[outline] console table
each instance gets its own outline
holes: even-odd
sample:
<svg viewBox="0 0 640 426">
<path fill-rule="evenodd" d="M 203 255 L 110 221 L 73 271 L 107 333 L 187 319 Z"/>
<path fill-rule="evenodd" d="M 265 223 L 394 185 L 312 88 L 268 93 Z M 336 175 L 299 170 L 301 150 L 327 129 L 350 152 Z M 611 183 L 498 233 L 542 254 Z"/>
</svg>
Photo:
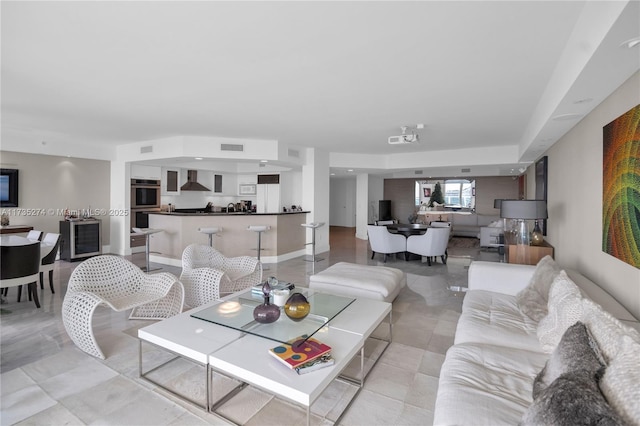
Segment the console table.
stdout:
<svg viewBox="0 0 640 426">
<path fill-rule="evenodd" d="M 15 225 L 6 225 L 8 226 L 4 226 L 0 227 L 0 234 L 6 234 L 23 233 L 27 233 L 32 230 L 33 230 L 33 226 Z"/>
<path fill-rule="evenodd" d="M 552 257 L 554 256 L 554 248 L 545 241 L 539 246 L 528 245 L 508 245 L 506 254 L 508 263 L 532 265 L 536 265 L 542 258 L 548 255 Z"/>
</svg>

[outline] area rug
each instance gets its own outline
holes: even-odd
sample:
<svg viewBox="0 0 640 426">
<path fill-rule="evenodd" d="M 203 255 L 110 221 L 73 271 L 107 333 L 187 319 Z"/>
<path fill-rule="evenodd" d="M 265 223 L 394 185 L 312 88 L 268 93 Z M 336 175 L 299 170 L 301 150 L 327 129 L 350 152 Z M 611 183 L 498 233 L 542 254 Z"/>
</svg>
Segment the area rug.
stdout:
<svg viewBox="0 0 640 426">
<path fill-rule="evenodd" d="M 449 242 L 448 248 L 479 248 L 480 242 L 478 238 L 468 237 L 452 237 Z"/>
</svg>

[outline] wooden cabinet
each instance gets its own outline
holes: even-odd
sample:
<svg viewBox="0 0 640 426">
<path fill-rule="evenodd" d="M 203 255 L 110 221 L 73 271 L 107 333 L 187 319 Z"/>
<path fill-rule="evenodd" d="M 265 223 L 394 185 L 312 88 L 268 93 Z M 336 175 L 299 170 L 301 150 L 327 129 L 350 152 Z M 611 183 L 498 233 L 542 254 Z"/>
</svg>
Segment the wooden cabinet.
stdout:
<svg viewBox="0 0 640 426">
<path fill-rule="evenodd" d="M 554 256 L 554 248 L 545 241 L 542 245 L 538 246 L 516 245 L 507 245 L 507 250 L 506 254 L 508 263 L 532 265 L 536 265 L 542 258 L 548 255 L 552 257 Z"/>
</svg>

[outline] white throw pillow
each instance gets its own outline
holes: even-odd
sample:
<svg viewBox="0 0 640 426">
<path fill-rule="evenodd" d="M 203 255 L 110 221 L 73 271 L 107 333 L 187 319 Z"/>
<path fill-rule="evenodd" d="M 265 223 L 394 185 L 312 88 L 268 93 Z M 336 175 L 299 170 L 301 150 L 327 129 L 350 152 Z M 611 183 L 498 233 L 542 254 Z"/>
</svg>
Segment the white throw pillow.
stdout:
<svg viewBox="0 0 640 426">
<path fill-rule="evenodd" d="M 640 333 L 633 329 L 624 325 L 607 311 L 603 310 L 601 306 L 589 299 L 586 298 L 582 300 L 583 306 L 583 317 L 582 321 L 586 324 L 597 343 L 603 355 L 605 362 L 610 363 L 617 355 L 620 350 L 622 336 L 628 336 L 640 344 Z"/>
<path fill-rule="evenodd" d="M 549 291 L 548 312 L 547 316 L 540 320 L 537 330 L 537 336 L 543 351 L 547 353 L 552 353 L 560 341 L 563 335 L 569 327 L 582 319 L 583 315 L 583 310 L 582 297 L 579 289 L 569 278 L 563 269 L 554 280 Z"/>
<path fill-rule="evenodd" d="M 627 335 L 620 337 L 620 349 L 618 354 L 609 364 L 600 382 L 600 388 L 610 404 L 625 421 L 628 425 L 640 424 L 640 344 Z"/>
<path fill-rule="evenodd" d="M 548 311 L 547 305 L 550 286 L 551 286 L 554 279 L 560 271 L 560 267 L 556 263 L 551 256 L 546 256 L 539 261 L 528 285 L 516 295 L 516 300 L 522 313 L 537 322 L 546 316 Z"/>
</svg>

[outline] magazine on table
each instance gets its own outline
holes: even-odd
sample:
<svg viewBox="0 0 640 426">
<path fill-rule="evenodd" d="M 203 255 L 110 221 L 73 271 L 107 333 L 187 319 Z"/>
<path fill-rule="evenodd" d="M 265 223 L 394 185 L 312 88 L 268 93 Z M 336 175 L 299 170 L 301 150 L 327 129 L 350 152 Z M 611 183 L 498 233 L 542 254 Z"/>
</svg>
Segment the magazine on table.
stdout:
<svg viewBox="0 0 640 426">
<path fill-rule="evenodd" d="M 329 353 L 307 362 L 295 368 L 295 370 L 299 375 L 306 374 L 310 372 L 334 365 L 335 361 L 331 354 Z"/>
<path fill-rule="evenodd" d="M 291 340 L 286 344 L 282 344 L 269 349 L 269 353 L 289 368 L 293 369 L 331 352 L 331 347 L 314 338 L 308 338 L 304 335 Z"/>
</svg>

